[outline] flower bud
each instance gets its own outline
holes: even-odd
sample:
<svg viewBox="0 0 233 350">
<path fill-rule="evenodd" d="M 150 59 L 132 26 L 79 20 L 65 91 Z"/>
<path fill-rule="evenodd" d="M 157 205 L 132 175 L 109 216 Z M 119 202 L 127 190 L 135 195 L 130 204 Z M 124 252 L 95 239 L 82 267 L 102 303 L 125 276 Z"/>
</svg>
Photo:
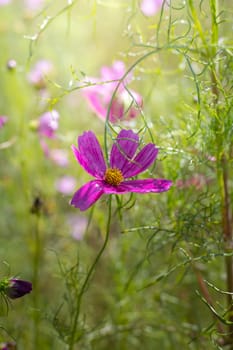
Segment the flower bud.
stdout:
<svg viewBox="0 0 233 350">
<path fill-rule="evenodd" d="M 8 297 L 12 299 L 15 299 L 23 296 L 28 293 L 30 293 L 32 289 L 32 285 L 31 282 L 26 281 L 15 278 L 12 278 L 8 279 L 6 278 L 0 281 L 0 291 L 1 291 Z"/>
</svg>

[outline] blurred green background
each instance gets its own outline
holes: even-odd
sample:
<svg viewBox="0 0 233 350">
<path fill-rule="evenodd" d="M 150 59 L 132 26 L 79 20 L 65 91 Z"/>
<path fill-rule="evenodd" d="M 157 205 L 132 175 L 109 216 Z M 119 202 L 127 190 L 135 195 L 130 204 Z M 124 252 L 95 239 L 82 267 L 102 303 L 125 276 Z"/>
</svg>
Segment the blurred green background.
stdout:
<svg viewBox="0 0 233 350">
<path fill-rule="evenodd" d="M 143 135 L 146 142 L 153 140 L 160 150 L 156 166 L 149 170 L 153 176 L 171 179 L 174 185 L 168 193 L 120 198 L 122 209 L 114 199 L 110 241 L 82 302 L 82 315 L 78 329 L 80 336 L 76 349 L 116 350 L 147 349 L 222 349 L 217 342 L 218 322 L 196 291 L 201 289 L 198 283 L 199 273 L 221 290 L 225 290 L 224 242 L 222 233 L 221 198 L 216 171 L 216 157 L 232 148 L 232 112 L 230 107 L 232 92 L 232 5 L 230 1 L 219 1 L 219 22 L 218 42 L 213 42 L 213 23 L 210 12 L 215 1 L 193 1 L 199 17 L 206 43 L 202 39 L 192 15 L 192 1 L 172 1 L 169 7 L 166 3 L 153 17 L 145 17 L 140 8 L 140 1 L 116 0 L 44 1 L 39 8 L 30 9 L 25 1 L 13 0 L 8 4 L 0 7 L 0 115 L 8 116 L 8 121 L 0 130 L 0 250 L 1 276 L 17 276 L 33 282 L 34 290 L 30 295 L 12 302 L 7 313 L 6 303 L 2 299 L 2 316 L 0 320 L 0 342 L 15 340 L 19 349 L 66 349 L 70 330 L 70 321 L 75 308 L 75 295 L 98 251 L 104 238 L 107 216 L 107 202 L 105 198 L 97 203 L 95 208 L 82 213 L 68 204 L 74 192 L 64 194 L 57 190 L 57 181 L 63 176 L 73 176 L 76 190 L 90 177 L 79 167 L 70 148 L 84 130 L 93 130 L 103 145 L 105 125 L 89 108 L 79 87 L 87 76 L 99 76 L 101 66 L 111 66 L 115 60 L 122 60 L 128 69 L 135 64 L 130 87 L 143 97 L 142 113 L 130 124 L 121 123 L 120 127 L 132 127 Z M 69 164 L 62 168 L 45 155 L 35 126 L 41 114 L 53 109 L 59 112 L 59 125 L 55 138 L 45 140 L 49 149 L 61 149 L 66 152 Z M 217 142 L 211 71 L 215 64 L 219 65 L 218 82 L 222 89 L 219 105 L 224 115 L 220 134 L 225 141 L 219 146 Z M 34 87 L 27 78 L 39 60 L 48 60 L 53 68 L 45 74 L 44 88 Z M 217 311 L 223 316 L 227 307 L 224 294 L 207 284 Z M 81 221 L 89 226 L 81 240 L 74 238 L 74 231 L 83 232 Z M 218 45 L 217 55 L 210 51 Z M 232 197 L 232 180 L 228 181 Z"/>
</svg>

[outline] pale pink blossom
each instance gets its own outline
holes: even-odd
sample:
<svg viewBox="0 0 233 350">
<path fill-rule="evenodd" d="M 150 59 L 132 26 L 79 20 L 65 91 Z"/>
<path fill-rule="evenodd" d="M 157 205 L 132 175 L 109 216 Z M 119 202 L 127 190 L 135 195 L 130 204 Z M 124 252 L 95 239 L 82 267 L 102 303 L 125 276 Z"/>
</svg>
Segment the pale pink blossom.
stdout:
<svg viewBox="0 0 233 350">
<path fill-rule="evenodd" d="M 123 79 L 126 72 L 125 64 L 121 61 L 115 61 L 112 66 L 105 66 L 101 68 L 100 78 L 90 77 L 86 81 L 91 85 L 84 88 L 83 93 L 84 97 L 86 98 L 91 109 L 100 119 L 105 120 L 108 114 L 108 110 L 110 106 L 109 115 L 109 122 L 115 123 L 121 120 L 135 118 L 140 113 L 140 109 L 142 106 L 142 97 L 136 92 L 128 88 L 128 85 L 132 79 L 132 73 L 129 74 Z M 115 96 L 112 100 L 113 93 L 117 87 L 117 91 Z"/>
<path fill-rule="evenodd" d="M 35 11 L 36 11 L 42 8 L 43 3 L 44 5 L 44 0 L 24 0 L 25 6 L 28 10 Z"/>
<path fill-rule="evenodd" d="M 0 129 L 7 123 L 8 119 L 8 117 L 6 116 L 0 116 Z"/>
<path fill-rule="evenodd" d="M 68 156 L 68 154 L 66 150 L 62 149 L 51 149 L 49 152 L 49 158 L 57 165 L 61 167 L 67 167 L 69 163 Z"/>
<path fill-rule="evenodd" d="M 0 6 L 3 6 L 11 3 L 11 0 L 0 0 Z"/>
<path fill-rule="evenodd" d="M 161 8 L 164 0 L 142 0 L 140 6 L 142 13 L 146 16 L 151 17 L 149 16 L 154 16 Z"/>
<path fill-rule="evenodd" d="M 56 181 L 55 186 L 56 190 L 61 193 L 65 195 L 68 195 L 72 193 L 75 189 L 76 185 L 76 181 L 74 177 L 70 176 L 63 176 Z"/>
<path fill-rule="evenodd" d="M 73 238 L 79 241 L 80 240 L 82 240 L 86 231 L 88 224 L 88 219 L 84 216 L 78 215 L 74 214 L 76 215 L 69 215 L 67 219 L 67 222 L 70 229 L 70 232 Z"/>
<path fill-rule="evenodd" d="M 47 81 L 47 75 L 48 75 L 52 72 L 53 68 L 53 66 L 51 62 L 47 60 L 39 60 L 32 68 L 28 75 L 28 81 L 35 87 L 39 89 L 42 89 L 46 87 Z"/>
<path fill-rule="evenodd" d="M 58 129 L 58 126 L 59 114 L 56 110 L 52 110 L 44 113 L 40 116 L 39 121 L 38 131 L 41 136 L 44 136 L 48 138 L 54 138 L 56 130 Z"/>
</svg>

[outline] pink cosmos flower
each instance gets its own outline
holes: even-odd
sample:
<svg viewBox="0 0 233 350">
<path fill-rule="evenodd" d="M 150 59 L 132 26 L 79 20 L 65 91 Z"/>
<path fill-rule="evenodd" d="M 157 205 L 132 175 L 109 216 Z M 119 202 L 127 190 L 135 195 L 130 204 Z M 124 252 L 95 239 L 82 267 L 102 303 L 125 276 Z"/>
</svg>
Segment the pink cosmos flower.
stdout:
<svg viewBox="0 0 233 350">
<path fill-rule="evenodd" d="M 110 166 L 107 168 L 100 145 L 94 133 L 90 131 L 84 132 L 78 139 L 78 148 L 72 146 L 73 152 L 79 163 L 87 172 L 95 178 L 81 187 L 74 195 L 71 201 L 71 205 L 83 211 L 87 209 L 92 205 L 104 194 L 122 194 L 132 192 L 138 193 L 159 192 L 167 191 L 171 186 L 171 181 L 164 179 L 155 179 L 153 178 L 138 180 L 139 179 L 127 180 L 141 173 L 150 167 L 156 158 L 158 151 L 154 144 L 150 143 L 145 146 L 138 152 L 139 142 L 139 138 L 137 134 L 130 130 L 121 130 L 118 135 L 115 142 L 112 147 L 110 155 Z"/>
<path fill-rule="evenodd" d="M 38 131 L 41 136 L 44 136 L 48 138 L 54 138 L 56 130 L 58 129 L 58 126 L 59 114 L 56 110 L 52 110 L 52 111 L 45 112 L 44 115 L 43 113 L 39 119 L 39 122 Z"/>
<path fill-rule="evenodd" d="M 108 107 L 115 89 L 118 85 L 119 81 L 124 75 L 126 71 L 124 63 L 121 61 L 115 61 L 111 67 L 106 66 L 102 67 L 101 72 L 101 78 L 94 78 L 92 77 L 88 78 L 88 82 L 95 85 L 87 87 L 83 90 L 83 95 L 87 100 L 91 109 L 103 120 L 105 120 L 108 112 Z M 109 120 L 114 123 L 125 118 L 128 119 L 136 117 L 139 113 L 139 111 L 142 106 L 142 98 L 137 92 L 125 88 L 132 78 L 132 73 L 119 85 L 116 96 L 112 102 L 109 116 Z"/>
<path fill-rule="evenodd" d="M 142 0 L 141 3 L 140 8 L 144 15 L 150 17 L 150 16 L 154 16 L 160 9 L 162 5 L 164 0 Z"/>
<path fill-rule="evenodd" d="M 46 87 L 46 77 L 53 69 L 52 63 L 47 60 L 39 60 L 32 68 L 28 75 L 28 81 L 35 87 L 39 89 L 42 89 Z"/>
<path fill-rule="evenodd" d="M 4 116 L 0 116 L 0 130 L 8 120 L 8 117 Z"/>
</svg>

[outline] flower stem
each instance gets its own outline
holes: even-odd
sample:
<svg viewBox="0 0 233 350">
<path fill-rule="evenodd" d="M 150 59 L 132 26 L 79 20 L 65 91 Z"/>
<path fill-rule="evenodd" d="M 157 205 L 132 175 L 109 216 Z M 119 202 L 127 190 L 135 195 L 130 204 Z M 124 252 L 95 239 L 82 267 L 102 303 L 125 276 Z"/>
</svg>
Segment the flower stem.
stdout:
<svg viewBox="0 0 233 350">
<path fill-rule="evenodd" d="M 211 32 L 211 51 L 213 61 L 211 73 L 211 77 L 213 100 L 213 105 L 215 106 L 216 114 L 216 134 L 217 156 L 217 176 L 219 185 L 221 200 L 222 231 L 225 244 L 224 251 L 227 253 L 232 252 L 233 244 L 233 237 L 231 215 L 231 207 L 229 185 L 229 169 L 228 160 L 230 157 L 230 151 L 229 154 L 224 144 L 224 136 L 221 130 L 224 124 L 221 117 L 221 110 L 219 110 L 218 103 L 220 99 L 219 84 L 218 85 L 219 67 L 219 63 L 217 59 L 217 53 L 219 37 L 218 22 L 218 0 L 210 0 L 211 20 L 212 25 Z M 227 300 L 229 315 L 229 321 L 233 322 L 233 305 L 232 301 L 233 285 L 233 257 L 227 254 L 226 254 L 225 261 L 227 280 L 226 280 L 228 296 L 227 294 Z M 232 344 L 229 349 L 233 350 L 233 328 L 233 324 L 229 324 L 229 344 Z"/>
<path fill-rule="evenodd" d="M 77 302 L 72 327 L 71 336 L 68 349 L 73 350 L 76 342 L 76 334 L 79 318 L 82 299 L 83 296 L 86 290 L 87 286 L 100 259 L 107 245 L 109 237 L 110 232 L 111 214 L 111 196 L 110 194 L 109 199 L 108 218 L 107 222 L 105 240 L 94 261 L 89 269 L 85 279 L 83 283 L 77 298 Z"/>
<path fill-rule="evenodd" d="M 38 349 L 39 333 L 39 280 L 39 267 L 41 255 L 41 245 L 39 231 L 39 220 L 40 218 L 38 214 L 36 217 L 36 222 L 34 235 L 33 264 L 33 307 L 34 311 L 33 316 L 33 330 L 34 340 L 33 338 L 34 345 L 34 349 Z"/>
<path fill-rule="evenodd" d="M 225 252 L 227 253 L 232 252 L 233 246 L 233 237 L 231 223 L 230 197 L 229 192 L 228 183 L 229 179 L 228 170 L 228 165 L 225 157 L 223 156 L 221 160 L 222 170 L 222 196 L 223 194 L 222 203 L 222 220 L 223 232 L 225 244 Z M 227 290 L 229 293 L 233 293 L 233 256 L 226 256 L 225 259 L 227 279 Z M 229 321 L 233 322 L 233 311 L 232 294 L 227 294 L 227 300 L 229 308 L 228 307 L 229 313 Z M 233 349 L 233 323 L 229 327 L 229 336 L 232 343 L 231 350 Z"/>
</svg>

